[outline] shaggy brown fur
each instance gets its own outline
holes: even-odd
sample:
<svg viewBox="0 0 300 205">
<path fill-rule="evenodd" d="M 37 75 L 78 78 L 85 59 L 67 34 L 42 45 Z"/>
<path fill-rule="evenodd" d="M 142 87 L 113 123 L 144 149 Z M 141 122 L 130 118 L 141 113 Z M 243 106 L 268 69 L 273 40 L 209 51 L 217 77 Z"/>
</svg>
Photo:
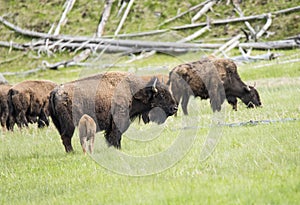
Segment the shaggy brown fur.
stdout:
<svg viewBox="0 0 300 205">
<path fill-rule="evenodd" d="M 190 96 L 200 97 L 202 99 L 206 99 L 210 98 L 211 106 L 213 111 L 220 111 L 221 106 L 225 99 L 232 105 L 234 110 L 237 110 L 237 96 L 249 107 L 261 106 L 259 95 L 255 88 L 247 85 L 241 80 L 237 70 L 236 64 L 232 61 L 227 59 L 220 59 L 212 57 L 208 58 L 203 58 L 202 60 L 180 65 L 173 68 L 169 75 L 169 81 L 168 83 L 171 87 L 172 92 L 177 103 L 182 99 L 181 103 L 184 114 L 188 114 L 187 110 L 187 106 Z"/>
<path fill-rule="evenodd" d="M 158 78 L 159 81 L 165 84 L 168 82 L 169 78 L 169 76 L 164 74 L 153 74 L 155 75 L 150 75 L 140 76 L 143 80 L 148 81 L 149 81 L 155 77 Z"/>
<path fill-rule="evenodd" d="M 9 90 L 12 86 L 7 84 L 0 84 L 0 120 L 3 131 L 7 130 L 6 129 L 6 122 L 8 118 L 9 114 L 9 109 L 7 99 L 8 101 L 8 99 L 7 95 Z"/>
<path fill-rule="evenodd" d="M 89 151 L 91 154 L 93 153 L 95 136 L 96 130 L 96 124 L 94 120 L 89 115 L 85 114 L 80 118 L 78 126 L 80 142 L 83 150 L 84 154 L 86 154 L 87 146 L 87 141 L 89 141 Z"/>
<path fill-rule="evenodd" d="M 59 86 L 50 93 L 50 114 L 53 121 L 61 136 L 66 152 L 72 151 L 71 139 L 73 135 L 75 127 L 83 114 L 87 114 L 93 118 L 97 125 L 97 132 L 105 129 L 105 137 L 109 145 L 113 145 L 117 148 L 121 148 L 121 135 L 129 128 L 130 121 L 144 113 L 148 113 L 153 107 L 159 107 L 165 112 L 167 117 L 173 115 L 177 110 L 177 106 L 172 96 L 168 90 L 168 87 L 157 81 L 156 86 L 153 88 L 154 79 L 149 82 L 145 82 L 139 77 L 129 73 L 121 72 L 107 72 L 107 73 L 96 75 L 71 82 Z M 153 122 L 162 123 L 166 120 L 159 117 L 154 117 Z"/>
<path fill-rule="evenodd" d="M 8 94 L 8 101 L 10 113 L 8 125 L 8 130 L 13 130 L 14 125 L 16 122 L 19 128 L 29 125 L 27 123 L 34 123 L 38 122 L 38 126 L 41 127 L 48 126 L 49 124 L 48 118 L 49 114 L 48 105 L 50 92 L 58 85 L 54 82 L 43 80 L 28 80 L 23 82 L 22 82 L 15 85 L 10 88 Z"/>
</svg>

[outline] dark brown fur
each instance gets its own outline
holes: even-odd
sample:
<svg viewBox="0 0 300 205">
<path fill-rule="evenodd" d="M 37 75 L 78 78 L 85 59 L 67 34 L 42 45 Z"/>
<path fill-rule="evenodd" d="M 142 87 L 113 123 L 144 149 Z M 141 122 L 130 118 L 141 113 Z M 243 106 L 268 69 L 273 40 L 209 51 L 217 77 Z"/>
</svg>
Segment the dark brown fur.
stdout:
<svg viewBox="0 0 300 205">
<path fill-rule="evenodd" d="M 50 113 L 53 121 L 61 136 L 66 152 L 69 152 L 73 150 L 71 142 L 75 127 L 83 114 L 87 114 L 93 118 L 97 125 L 97 132 L 104 130 L 106 139 L 109 145 L 112 145 L 117 148 L 121 148 L 121 135 L 129 128 L 130 121 L 155 107 L 160 107 L 165 112 L 167 117 L 173 115 L 177 110 L 177 106 L 172 96 L 168 90 L 168 87 L 158 82 L 154 90 L 152 86 L 154 79 L 149 82 L 144 82 L 141 78 L 129 73 L 121 72 L 110 72 L 81 79 L 59 86 L 51 92 L 50 99 Z M 166 120 L 158 117 L 154 121 L 161 123 Z"/>
<path fill-rule="evenodd" d="M 7 84 L 0 84 L 0 120 L 2 128 L 5 132 L 6 128 L 6 122 L 8 118 L 9 114 L 9 109 L 7 99 L 8 101 L 8 99 L 7 95 L 9 90 L 12 86 Z"/>
<path fill-rule="evenodd" d="M 93 153 L 95 136 L 96 130 L 96 124 L 94 120 L 89 115 L 85 114 L 84 114 L 79 121 L 78 128 L 80 141 L 84 154 L 86 154 L 87 146 L 87 142 L 89 142 L 89 146 L 88 147 L 91 154 Z"/>
<path fill-rule="evenodd" d="M 260 106 L 261 104 L 258 93 L 254 87 L 248 86 L 241 80 L 239 75 L 237 72 L 237 67 L 233 61 L 226 59 L 220 59 L 211 57 L 209 58 L 203 58 L 202 60 L 177 66 L 173 68 L 169 75 L 169 81 L 168 83 L 171 88 L 172 92 L 177 103 L 182 99 L 181 103 L 184 114 L 188 114 L 187 110 L 187 106 L 190 96 L 200 97 L 202 99 L 206 99 L 210 98 L 211 106 L 213 111 L 221 111 L 221 106 L 225 99 L 233 106 L 233 109 L 237 110 L 237 98 L 239 98 L 249 107 Z"/>
<path fill-rule="evenodd" d="M 53 82 L 44 80 L 28 80 L 17 84 L 13 86 L 9 89 L 8 96 L 9 111 L 10 113 L 9 120 L 7 124 L 9 130 L 13 130 L 14 125 L 16 122 L 19 128 L 29 125 L 27 123 L 34 123 L 38 122 L 38 126 L 41 127 L 48 126 L 49 124 L 48 118 L 49 114 L 48 105 L 50 92 L 52 91 L 57 84 Z"/>
</svg>

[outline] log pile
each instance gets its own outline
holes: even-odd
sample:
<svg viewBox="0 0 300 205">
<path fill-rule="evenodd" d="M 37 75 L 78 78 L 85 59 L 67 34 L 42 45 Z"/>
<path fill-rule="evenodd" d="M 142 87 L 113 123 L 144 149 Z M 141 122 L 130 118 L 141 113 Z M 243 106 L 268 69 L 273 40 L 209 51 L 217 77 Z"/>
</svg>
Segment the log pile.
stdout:
<svg viewBox="0 0 300 205">
<path fill-rule="evenodd" d="M 119 9 L 118 16 L 125 10 L 117 28 L 112 36 L 103 36 L 107 21 L 110 17 L 110 12 L 113 6 L 114 0 L 106 0 L 95 34 L 88 36 L 73 36 L 60 34 L 60 28 L 67 22 L 67 15 L 71 10 L 76 1 L 74 0 L 66 0 L 62 14 L 53 34 L 54 24 L 48 33 L 32 31 L 19 27 L 10 22 L 3 17 L 0 17 L 0 22 L 14 32 L 32 39 L 30 42 L 23 43 L 0 41 L 0 46 L 18 50 L 26 51 L 30 50 L 35 51 L 40 55 L 44 53 L 48 55 L 66 50 L 75 52 L 82 51 L 86 52 L 87 56 L 79 61 L 69 60 L 52 65 L 48 63 L 44 63 L 44 68 L 55 69 L 61 66 L 67 66 L 78 63 L 88 58 L 91 53 L 100 52 L 134 54 L 141 53 L 142 55 L 134 59 L 139 59 L 143 56 L 147 56 L 160 52 L 174 55 L 194 51 L 205 51 L 215 55 L 222 55 L 226 56 L 229 51 L 234 48 L 239 48 L 244 59 L 251 59 L 251 57 L 245 55 L 247 49 L 282 49 L 299 48 L 300 44 L 299 35 L 295 37 L 279 41 L 263 42 L 258 41 L 265 35 L 269 35 L 268 30 L 272 24 L 272 19 L 279 15 L 294 12 L 300 11 L 300 6 L 271 12 L 266 14 L 261 14 L 250 16 L 244 16 L 243 12 L 240 7 L 238 1 L 233 0 L 232 3 L 235 11 L 239 14 L 239 18 L 221 19 L 212 20 L 208 16 L 206 22 L 197 22 L 201 16 L 207 16 L 207 12 L 213 11 L 213 7 L 217 6 L 222 1 L 214 0 L 206 0 L 175 16 L 161 23 L 158 27 L 165 26 L 171 22 L 191 12 L 196 12 L 191 18 L 191 24 L 171 27 L 152 31 L 144 31 L 140 33 L 128 34 L 119 34 L 130 11 L 134 3 L 134 0 L 125 0 L 119 1 L 120 11 Z M 246 28 L 241 28 L 242 31 L 224 43 L 202 43 L 190 43 L 205 33 L 211 31 L 211 26 L 236 23 L 238 22 L 244 22 Z M 184 37 L 176 42 L 171 42 L 149 41 L 122 39 L 131 37 L 155 35 L 189 28 L 200 28 L 194 33 Z M 265 20 L 265 24 L 258 31 L 251 26 L 251 22 Z M 247 42 L 240 42 L 244 38 Z M 228 0 L 227 5 L 232 1 Z M 266 59 L 273 59 L 267 56 Z"/>
</svg>

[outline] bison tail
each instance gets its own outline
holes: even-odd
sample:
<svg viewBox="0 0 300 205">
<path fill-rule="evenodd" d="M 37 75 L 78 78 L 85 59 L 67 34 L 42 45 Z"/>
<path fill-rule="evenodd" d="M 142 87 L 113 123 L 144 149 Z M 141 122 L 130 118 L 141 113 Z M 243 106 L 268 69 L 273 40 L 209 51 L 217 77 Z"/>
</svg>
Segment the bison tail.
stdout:
<svg viewBox="0 0 300 205">
<path fill-rule="evenodd" d="M 6 126 L 8 130 L 13 130 L 13 127 L 15 123 L 15 117 L 14 117 L 16 112 L 15 109 L 12 98 L 14 96 L 12 95 L 18 94 L 18 91 L 11 89 L 8 92 L 7 96 L 8 96 L 7 100 L 9 112 L 9 116 L 6 122 Z"/>
<path fill-rule="evenodd" d="M 57 117 L 56 107 L 55 102 L 56 89 L 52 90 L 54 91 L 51 91 L 49 99 L 49 107 L 48 107 L 51 118 L 55 126 L 58 130 L 60 132 L 61 132 L 61 128 L 59 120 Z"/>
</svg>

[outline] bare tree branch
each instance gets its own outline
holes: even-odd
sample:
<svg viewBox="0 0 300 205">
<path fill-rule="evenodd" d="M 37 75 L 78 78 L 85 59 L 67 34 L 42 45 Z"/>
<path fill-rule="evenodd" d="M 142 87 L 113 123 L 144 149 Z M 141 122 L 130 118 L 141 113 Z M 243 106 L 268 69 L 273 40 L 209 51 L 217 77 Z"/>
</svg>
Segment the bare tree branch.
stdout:
<svg viewBox="0 0 300 205">
<path fill-rule="evenodd" d="M 101 37 L 103 35 L 105 26 L 107 21 L 108 21 L 108 19 L 110 15 L 111 9 L 113 2 L 113 0 L 106 0 L 105 3 L 104 9 L 100 19 L 100 22 L 97 29 L 96 35 L 97 37 Z"/>
<path fill-rule="evenodd" d="M 67 18 L 66 18 L 68 13 L 72 10 L 73 6 L 74 5 L 76 0 L 66 0 L 65 4 L 64 5 L 65 9 L 64 12 L 63 12 L 59 22 L 57 25 L 57 26 L 54 32 L 54 35 L 58 35 L 60 31 L 61 25 L 64 24 L 65 24 Z"/>
<path fill-rule="evenodd" d="M 122 27 L 126 19 L 128 14 L 129 14 L 132 4 L 133 6 L 134 0 L 130 0 L 130 2 L 129 2 L 127 7 L 121 20 L 114 34 L 114 35 L 118 35 L 118 34 Z"/>
<path fill-rule="evenodd" d="M 267 14 L 262 14 L 260 15 L 256 15 L 243 17 L 230 19 L 212 20 L 211 23 L 213 25 L 219 25 L 223 24 L 234 23 L 243 21 L 247 21 L 261 19 L 267 18 Z M 193 28 L 197 27 L 204 26 L 208 23 L 204 22 L 201 22 L 203 23 L 198 23 L 185 25 L 181 26 L 174 27 L 170 28 L 176 30 Z M 300 6 L 296 7 L 277 11 L 271 13 L 271 14 L 276 15 L 292 12 L 295 12 L 300 10 Z"/>
<path fill-rule="evenodd" d="M 163 25 L 173 21 L 177 19 L 178 18 L 179 18 L 188 13 L 196 10 L 206 4 L 212 0 L 207 0 L 199 4 L 192 7 L 186 11 L 179 14 L 174 17 L 171 18 L 167 20 L 160 24 L 159 23 L 159 27 Z"/>
</svg>

